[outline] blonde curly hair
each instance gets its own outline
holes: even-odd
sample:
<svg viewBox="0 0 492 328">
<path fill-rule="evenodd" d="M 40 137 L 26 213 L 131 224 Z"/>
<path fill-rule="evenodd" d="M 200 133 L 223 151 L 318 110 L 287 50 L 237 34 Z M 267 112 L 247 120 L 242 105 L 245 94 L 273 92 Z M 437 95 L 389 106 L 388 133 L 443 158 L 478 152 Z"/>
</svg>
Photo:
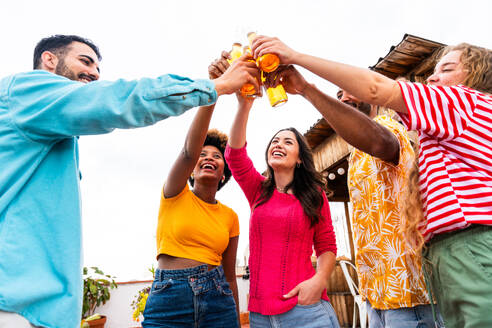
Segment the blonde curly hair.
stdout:
<svg viewBox="0 0 492 328">
<path fill-rule="evenodd" d="M 423 210 L 420 192 L 418 157 L 419 151 L 418 146 L 418 142 L 414 143 L 415 159 L 407 181 L 407 186 L 404 198 L 403 221 L 402 231 L 407 241 L 415 252 L 419 252 L 424 246 L 425 241 L 422 232 L 425 227 L 426 221 Z M 462 51 L 460 59 L 464 67 L 469 72 L 462 84 L 466 86 L 482 92 L 492 93 L 492 51 L 488 49 L 464 43 L 453 46 L 448 46 L 443 49 L 439 57 L 441 57 L 452 51 Z"/>
<path fill-rule="evenodd" d="M 443 49 L 442 56 L 443 56 L 452 51 L 461 51 L 462 53 L 460 59 L 464 67 L 469 72 L 462 84 L 469 87 L 485 93 L 492 93 L 492 51 L 486 48 L 476 46 L 465 43 L 461 43 L 454 46 L 448 46 Z"/>
<path fill-rule="evenodd" d="M 418 160 L 418 156 L 416 155 L 407 180 L 407 185 L 404 196 L 403 222 L 402 231 L 406 240 L 415 252 L 420 252 L 424 245 L 425 241 L 422 233 L 425 226 L 425 220 L 420 192 L 419 175 Z"/>
</svg>

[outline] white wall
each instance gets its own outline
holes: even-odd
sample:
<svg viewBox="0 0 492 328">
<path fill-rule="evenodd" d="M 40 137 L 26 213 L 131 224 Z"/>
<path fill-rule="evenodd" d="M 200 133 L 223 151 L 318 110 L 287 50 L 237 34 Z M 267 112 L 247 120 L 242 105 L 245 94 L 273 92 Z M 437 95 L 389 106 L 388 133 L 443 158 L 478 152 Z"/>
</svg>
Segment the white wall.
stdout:
<svg viewBox="0 0 492 328">
<path fill-rule="evenodd" d="M 133 311 L 131 304 L 140 290 L 151 285 L 151 282 L 130 282 L 128 283 L 118 283 L 118 288 L 111 291 L 111 298 L 106 304 L 96 309 L 96 312 L 107 316 L 107 320 L 105 328 L 126 328 L 141 327 L 140 322 L 133 321 L 132 316 Z M 247 312 L 247 296 L 249 289 L 249 280 L 244 280 L 240 277 L 237 278 L 239 297 L 240 312 Z"/>
</svg>

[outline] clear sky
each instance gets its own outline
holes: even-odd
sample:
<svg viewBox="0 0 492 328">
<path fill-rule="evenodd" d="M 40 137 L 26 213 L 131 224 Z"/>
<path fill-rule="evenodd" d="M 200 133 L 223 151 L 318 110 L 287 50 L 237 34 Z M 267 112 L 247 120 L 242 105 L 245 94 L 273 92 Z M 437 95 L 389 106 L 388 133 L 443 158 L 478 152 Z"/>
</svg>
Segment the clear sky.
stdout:
<svg viewBox="0 0 492 328">
<path fill-rule="evenodd" d="M 5 0 L 0 2 L 0 76 L 31 70 L 33 49 L 39 39 L 54 34 L 76 34 L 92 39 L 100 48 L 103 58 L 101 65 L 101 79 L 109 80 L 154 77 L 169 73 L 195 78 L 207 78 L 207 66 L 224 50 L 229 50 L 233 42 L 247 43 L 246 33 L 254 29 L 259 33 L 278 37 L 296 50 L 362 67 L 373 65 L 408 33 L 447 44 L 467 42 L 492 49 L 491 22 L 492 2 L 487 0 L 475 1 L 440 0 L 388 1 L 349 0 L 339 1 L 316 0 L 294 1 L 207 1 L 193 0 L 167 1 L 163 0 L 117 1 L 48 1 Z M 179 117 L 167 119 L 151 127 L 141 129 L 116 131 L 110 134 L 80 138 L 80 166 L 83 177 L 81 184 L 83 208 L 84 264 L 90 266 L 96 265 L 119 280 L 150 279 L 146 269 L 155 263 L 155 233 L 161 188 L 169 169 L 182 146 L 187 128 L 197 110 L 193 109 Z M 321 116 L 301 97 L 291 97 L 284 107 L 271 109 L 265 96 L 254 105 L 248 128 L 248 149 L 259 171 L 265 168 L 264 153 L 267 141 L 280 128 L 293 126 L 305 133 Z M 233 180 L 217 194 L 217 198 L 239 213 L 241 229 L 238 257 L 242 260 L 247 245 L 249 209 L 246 200 Z M 218 101 L 211 126 L 227 132 L 236 109 L 235 96 L 226 96 Z M 336 87 L 301 69 L 307 79 L 331 95 L 335 95 Z"/>
</svg>

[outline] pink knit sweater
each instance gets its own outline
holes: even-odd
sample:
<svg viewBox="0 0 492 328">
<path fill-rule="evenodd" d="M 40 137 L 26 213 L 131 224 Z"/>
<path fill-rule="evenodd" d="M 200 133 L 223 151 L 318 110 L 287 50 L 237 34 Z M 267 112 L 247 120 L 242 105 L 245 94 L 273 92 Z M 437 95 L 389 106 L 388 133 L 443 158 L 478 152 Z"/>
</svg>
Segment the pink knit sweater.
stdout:
<svg viewBox="0 0 492 328">
<path fill-rule="evenodd" d="M 271 198 L 265 203 L 252 210 L 249 229 L 250 255 L 249 261 L 250 279 L 249 311 L 260 313 L 266 315 L 273 315 L 287 312 L 297 304 L 297 296 L 286 300 L 281 296 L 287 293 L 301 282 L 310 278 L 315 274 L 310 258 L 314 247 L 317 256 L 329 251 L 336 253 L 336 243 L 327 200 L 325 194 L 322 210 L 323 219 L 311 229 L 309 220 L 305 215 L 300 202 L 294 195 L 281 193 L 275 190 Z M 234 149 L 227 146 L 225 153 L 225 157 L 235 179 L 242 189 L 251 207 L 255 204 L 261 193 L 261 183 L 265 178 L 255 169 L 251 160 L 247 155 L 246 146 L 239 149 Z M 324 290 L 321 299 L 329 300 Z"/>
</svg>

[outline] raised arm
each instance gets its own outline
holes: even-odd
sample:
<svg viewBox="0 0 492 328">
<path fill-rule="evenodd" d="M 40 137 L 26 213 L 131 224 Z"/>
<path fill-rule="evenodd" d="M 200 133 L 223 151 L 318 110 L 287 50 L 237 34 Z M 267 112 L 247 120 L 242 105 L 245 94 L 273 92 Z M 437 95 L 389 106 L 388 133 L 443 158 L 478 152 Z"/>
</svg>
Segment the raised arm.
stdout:
<svg viewBox="0 0 492 328">
<path fill-rule="evenodd" d="M 238 100 L 238 110 L 232 124 L 228 142 L 230 147 L 235 148 L 242 148 L 246 142 L 246 131 L 249 114 L 255 98 L 250 98 L 242 96 L 239 91 L 235 93 Z M 229 53 L 223 50 L 221 57 L 215 61 L 209 68 L 210 71 L 217 76 L 222 77 L 229 64 L 227 60 Z M 256 90 L 261 90 L 257 79 L 255 86 Z M 240 57 L 242 58 L 246 58 L 247 54 Z M 257 75 L 259 72 L 256 68 Z"/>
<path fill-rule="evenodd" d="M 175 196 L 181 192 L 186 184 L 189 177 L 192 172 L 201 153 L 215 105 L 200 107 L 197 112 L 189 128 L 184 145 L 170 172 L 169 173 L 164 188 L 164 197 L 169 198 Z M 230 69 L 227 61 L 216 60 L 209 67 L 209 77 L 215 81 L 223 80 L 225 77 L 231 79 L 229 72 L 234 72 L 238 70 L 238 66 L 243 65 L 240 63 Z"/>
<path fill-rule="evenodd" d="M 133 81 L 119 80 L 113 82 L 107 81 L 96 81 L 84 84 L 43 70 L 14 75 L 9 82 L 8 95 L 11 106 L 11 120 L 23 133 L 26 137 L 36 141 L 52 142 L 58 139 L 75 136 L 107 133 L 116 128 L 133 128 L 151 125 L 170 116 L 178 116 L 193 107 L 212 105 L 219 95 L 236 92 L 244 83 L 258 84 L 256 78 L 258 71 L 255 64 L 243 59 L 237 61 L 219 78 L 212 80 L 194 80 L 174 75 L 163 75 L 156 79 L 145 78 Z"/>
<path fill-rule="evenodd" d="M 282 68 L 279 74 L 286 91 L 292 94 L 300 94 L 310 102 L 316 108 L 335 131 L 341 137 L 351 145 L 364 152 L 388 162 L 398 164 L 399 158 L 399 144 L 398 140 L 393 133 L 356 109 L 337 100 L 323 93 L 313 84 L 309 84 L 293 66 L 289 66 Z"/>
<path fill-rule="evenodd" d="M 290 48 L 277 38 L 262 36 L 258 36 L 254 41 L 252 45 L 255 58 L 267 53 L 274 53 L 278 55 L 282 64 L 295 64 L 305 68 L 317 75 L 333 83 L 363 101 L 370 104 L 391 108 L 399 112 L 406 113 L 407 109 L 397 82 L 378 73 L 369 70 L 327 60 L 309 55 L 297 52 Z"/>
<path fill-rule="evenodd" d="M 230 132 L 229 139 L 229 144 L 231 148 L 241 148 L 245 145 L 246 141 L 246 134 L 247 126 L 249 115 L 253 102 L 248 100 L 242 101 L 240 100 L 238 103 L 238 110 L 233 121 Z M 242 96 L 238 96 L 238 98 Z"/>
<path fill-rule="evenodd" d="M 184 145 L 172 167 L 168 175 L 164 188 L 164 197 L 169 198 L 173 197 L 180 193 L 186 185 L 187 181 L 195 166 L 201 153 L 215 105 L 200 107 L 191 124 L 186 137 Z"/>
</svg>

